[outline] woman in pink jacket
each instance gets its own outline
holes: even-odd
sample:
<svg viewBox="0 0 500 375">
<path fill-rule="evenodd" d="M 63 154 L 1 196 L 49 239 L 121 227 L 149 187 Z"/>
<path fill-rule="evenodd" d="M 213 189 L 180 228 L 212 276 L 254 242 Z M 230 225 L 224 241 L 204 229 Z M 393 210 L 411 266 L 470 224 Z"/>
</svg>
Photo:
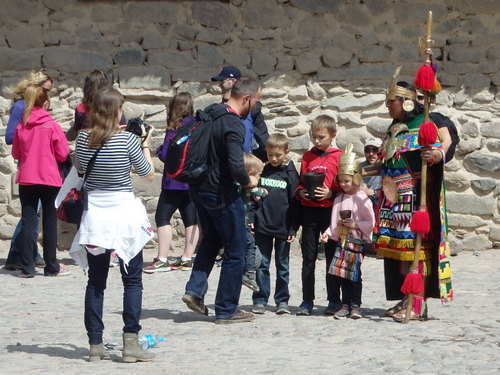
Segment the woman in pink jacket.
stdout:
<svg viewBox="0 0 500 375">
<path fill-rule="evenodd" d="M 69 147 L 62 129 L 43 107 L 48 100 L 48 91 L 41 86 L 29 86 L 24 93 L 25 105 L 25 110 L 23 118 L 16 128 L 12 150 L 12 157 L 19 161 L 16 181 L 19 185 L 19 194 L 21 203 L 24 225 L 21 237 L 22 249 L 22 264 L 20 277 L 31 278 L 35 275 L 35 265 L 33 254 L 37 244 L 33 239 L 33 232 L 37 230 L 37 208 L 39 199 L 42 205 L 43 255 L 46 265 L 44 269 L 45 276 L 60 276 L 68 274 L 68 270 L 61 268 L 56 258 L 57 236 L 57 227 L 56 212 L 54 201 L 63 182 L 59 164 L 66 160 L 69 154 Z"/>
</svg>

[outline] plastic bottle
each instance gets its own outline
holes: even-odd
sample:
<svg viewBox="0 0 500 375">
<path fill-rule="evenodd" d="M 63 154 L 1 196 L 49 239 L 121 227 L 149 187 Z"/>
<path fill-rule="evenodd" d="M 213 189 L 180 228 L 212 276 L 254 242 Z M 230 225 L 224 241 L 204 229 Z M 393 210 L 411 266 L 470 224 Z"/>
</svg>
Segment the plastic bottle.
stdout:
<svg viewBox="0 0 500 375">
<path fill-rule="evenodd" d="M 158 342 L 162 342 L 166 340 L 164 339 L 166 338 L 157 336 L 150 334 L 146 335 L 144 335 L 140 337 L 139 338 L 139 342 L 140 346 L 144 349 L 148 349 L 156 346 Z"/>
</svg>

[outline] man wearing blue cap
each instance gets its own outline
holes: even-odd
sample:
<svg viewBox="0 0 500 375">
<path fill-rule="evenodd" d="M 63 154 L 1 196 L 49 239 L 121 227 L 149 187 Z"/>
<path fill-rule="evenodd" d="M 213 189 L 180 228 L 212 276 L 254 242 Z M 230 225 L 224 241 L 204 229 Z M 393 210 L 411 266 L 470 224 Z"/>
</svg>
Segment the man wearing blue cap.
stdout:
<svg viewBox="0 0 500 375">
<path fill-rule="evenodd" d="M 264 162 L 268 161 L 265 149 L 265 145 L 269 136 L 267 126 L 261 111 L 262 105 L 259 101 L 244 120 L 242 120 L 245 127 L 245 139 L 243 147 L 245 153 L 252 153 Z M 241 71 L 236 66 L 224 66 L 217 75 L 211 78 L 212 81 L 218 81 L 222 92 L 222 103 L 225 103 L 231 97 L 231 90 L 235 82 L 242 77 Z"/>
</svg>

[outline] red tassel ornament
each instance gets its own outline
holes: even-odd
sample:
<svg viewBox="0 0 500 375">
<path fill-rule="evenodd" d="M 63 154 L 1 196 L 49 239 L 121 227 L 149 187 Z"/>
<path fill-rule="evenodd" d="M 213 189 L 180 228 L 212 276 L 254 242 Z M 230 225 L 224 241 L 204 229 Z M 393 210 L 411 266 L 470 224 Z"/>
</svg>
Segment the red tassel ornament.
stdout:
<svg viewBox="0 0 500 375">
<path fill-rule="evenodd" d="M 400 291 L 406 295 L 412 294 L 415 295 L 422 293 L 424 289 L 423 286 L 423 278 L 421 274 L 416 270 L 412 269 L 406 276 Z"/>
<path fill-rule="evenodd" d="M 413 233 L 418 234 L 424 235 L 430 232 L 430 218 L 425 206 L 421 206 L 418 211 L 414 212 L 410 224 L 410 229 Z"/>
<path fill-rule="evenodd" d="M 435 73 L 431 66 L 424 64 L 418 70 L 416 74 L 414 82 L 414 86 L 424 91 L 432 91 L 434 87 L 435 83 Z"/>
<path fill-rule="evenodd" d="M 418 139 L 418 144 L 423 147 L 429 147 L 435 144 L 438 138 L 438 132 L 436 127 L 434 123 L 429 122 L 425 122 L 420 125 Z"/>
</svg>

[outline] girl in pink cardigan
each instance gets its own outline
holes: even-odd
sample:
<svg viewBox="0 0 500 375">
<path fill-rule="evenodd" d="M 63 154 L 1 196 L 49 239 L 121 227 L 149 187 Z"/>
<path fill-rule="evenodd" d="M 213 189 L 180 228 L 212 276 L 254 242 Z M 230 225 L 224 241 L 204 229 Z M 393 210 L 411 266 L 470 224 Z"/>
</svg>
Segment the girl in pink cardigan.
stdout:
<svg viewBox="0 0 500 375">
<path fill-rule="evenodd" d="M 330 226 L 320 238 L 324 243 L 330 238 L 338 243 L 335 253 L 329 268 L 329 273 L 338 278 L 341 286 L 342 296 L 342 306 L 334 315 L 334 319 L 343 319 L 349 317 L 353 319 L 358 319 L 362 317 L 360 307 L 362 290 L 361 265 L 363 258 L 363 247 L 367 242 L 371 242 L 375 220 L 373 206 L 368 196 L 360 188 L 362 181 L 360 164 L 355 161 L 355 155 L 352 151 L 352 144 L 349 144 L 340 159 L 339 173 L 336 177 L 336 182 L 341 188 L 343 192 L 336 196 L 333 206 Z"/>
<path fill-rule="evenodd" d="M 33 239 L 33 232 L 37 230 L 37 208 L 39 199 L 42 205 L 43 255 L 46 265 L 44 269 L 45 276 L 52 276 L 65 275 L 70 272 L 61 268 L 56 258 L 57 236 L 57 227 L 56 210 L 54 202 L 63 180 L 58 164 L 64 162 L 69 155 L 69 145 L 61 128 L 44 108 L 48 100 L 47 90 L 39 86 L 29 86 L 24 93 L 25 105 L 25 110 L 22 121 L 17 125 L 14 137 L 12 152 L 13 158 L 19 161 L 16 181 L 19 185 L 19 191 L 24 225 L 21 236 L 22 250 L 22 264 L 20 277 L 29 278 L 34 277 L 35 271 L 35 265 L 33 254 L 37 244 Z"/>
</svg>

